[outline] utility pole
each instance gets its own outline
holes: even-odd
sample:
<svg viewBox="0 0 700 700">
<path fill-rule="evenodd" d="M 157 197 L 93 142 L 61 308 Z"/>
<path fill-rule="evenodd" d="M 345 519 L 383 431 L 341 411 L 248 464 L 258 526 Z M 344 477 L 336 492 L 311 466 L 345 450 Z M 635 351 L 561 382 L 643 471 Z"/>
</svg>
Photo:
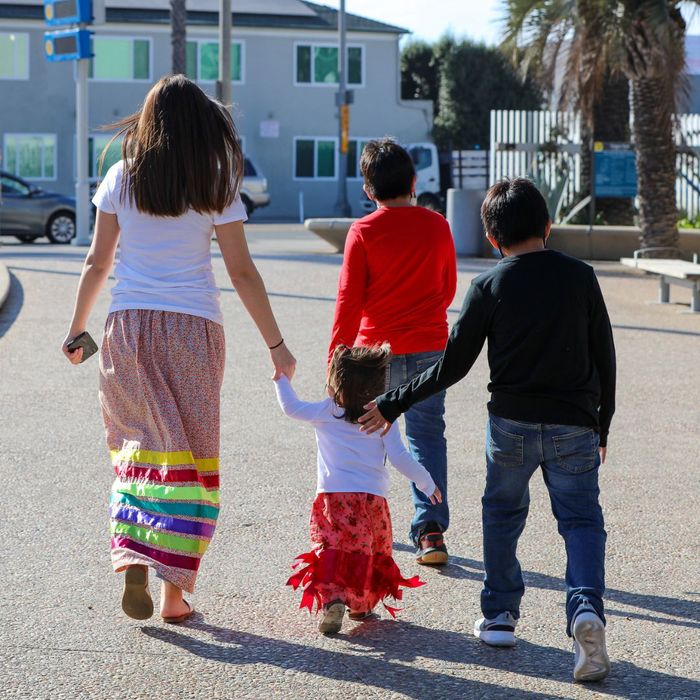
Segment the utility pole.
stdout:
<svg viewBox="0 0 700 700">
<path fill-rule="evenodd" d="M 232 100 L 231 49 L 232 15 L 231 0 L 220 0 L 219 5 L 219 79 L 217 82 L 217 99 L 227 107 L 230 107 Z"/>
<path fill-rule="evenodd" d="M 170 0 L 171 45 L 171 72 L 174 74 L 186 74 L 186 31 L 187 17 L 185 0 Z"/>
<path fill-rule="evenodd" d="M 338 198 L 335 205 L 335 215 L 346 218 L 351 216 L 351 210 L 347 194 L 347 162 L 349 131 L 349 106 L 352 100 L 352 96 L 347 89 L 347 48 L 345 0 L 340 0 L 340 5 L 338 13 L 339 48 L 338 46 L 339 87 L 336 97 L 336 104 L 338 108 L 339 134 L 338 163 Z"/>
</svg>

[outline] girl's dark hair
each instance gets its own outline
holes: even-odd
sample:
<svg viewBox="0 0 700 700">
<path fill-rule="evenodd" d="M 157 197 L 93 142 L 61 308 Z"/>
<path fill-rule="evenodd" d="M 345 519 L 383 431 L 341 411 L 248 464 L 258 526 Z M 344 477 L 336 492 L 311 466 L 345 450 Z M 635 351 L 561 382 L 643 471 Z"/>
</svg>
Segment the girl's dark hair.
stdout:
<svg viewBox="0 0 700 700">
<path fill-rule="evenodd" d="M 360 161 L 360 168 L 366 188 L 373 198 L 379 201 L 391 200 L 411 193 L 413 177 L 415 176 L 415 168 L 411 157 L 407 151 L 392 139 L 385 138 L 368 142 L 363 149 Z"/>
<path fill-rule="evenodd" d="M 392 356 L 390 346 L 385 344 L 380 346 L 364 347 L 348 347 L 342 344 L 336 347 L 330 363 L 328 383 L 332 390 L 335 403 L 344 409 L 343 415 L 338 417 L 352 423 L 357 423 L 358 418 L 366 412 L 364 406 L 385 391 L 386 382 L 386 371 Z"/>
<path fill-rule="evenodd" d="M 181 74 L 163 77 L 149 92 L 140 111 L 108 127 L 120 129 L 114 138 L 123 136 L 122 153 L 124 168 L 120 195 L 122 202 L 126 199 L 141 212 L 157 216 L 178 217 L 192 209 L 202 214 L 220 212 L 232 203 L 237 195 L 243 170 L 244 159 L 238 134 L 230 114 L 222 104 L 210 98 L 193 82 Z M 100 156 L 103 160 L 113 138 Z"/>
</svg>

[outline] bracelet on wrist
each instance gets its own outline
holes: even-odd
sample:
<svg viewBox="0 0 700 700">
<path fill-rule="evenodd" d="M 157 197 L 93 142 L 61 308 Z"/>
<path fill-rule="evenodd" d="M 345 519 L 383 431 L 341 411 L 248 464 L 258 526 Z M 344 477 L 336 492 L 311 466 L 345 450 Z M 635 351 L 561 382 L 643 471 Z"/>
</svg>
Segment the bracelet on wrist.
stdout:
<svg viewBox="0 0 700 700">
<path fill-rule="evenodd" d="M 284 343 L 284 338 L 277 343 L 277 344 L 272 346 L 268 346 L 269 350 L 273 350 L 278 348 L 279 347 Z"/>
</svg>

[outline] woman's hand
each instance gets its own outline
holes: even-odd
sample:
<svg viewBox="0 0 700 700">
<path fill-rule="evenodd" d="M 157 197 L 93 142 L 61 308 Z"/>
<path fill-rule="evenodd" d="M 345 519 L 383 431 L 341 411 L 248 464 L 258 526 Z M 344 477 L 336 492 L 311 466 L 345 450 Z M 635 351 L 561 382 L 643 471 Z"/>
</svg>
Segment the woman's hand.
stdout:
<svg viewBox="0 0 700 700">
<path fill-rule="evenodd" d="M 435 505 L 439 503 L 442 503 L 442 496 L 441 492 L 437 486 L 436 486 L 434 491 L 432 495 L 429 496 L 429 499 L 432 504 Z"/>
<path fill-rule="evenodd" d="M 270 351 L 271 358 L 275 369 L 273 380 L 277 380 L 284 375 L 291 381 L 295 372 L 296 364 L 296 360 L 289 350 L 284 342 L 280 346 Z"/>
<path fill-rule="evenodd" d="M 382 430 L 381 437 L 385 436 L 390 430 L 392 423 L 386 420 L 379 410 L 375 401 L 373 401 L 363 407 L 368 412 L 359 417 L 358 421 L 361 425 L 360 430 L 369 434 L 376 432 L 378 430 Z"/>
<path fill-rule="evenodd" d="M 68 345 L 72 342 L 73 339 L 79 335 L 79 332 L 74 334 L 69 334 L 62 343 L 62 351 L 67 358 L 72 364 L 77 365 L 82 361 L 83 352 L 83 348 L 80 347 L 72 351 L 68 349 Z"/>
</svg>

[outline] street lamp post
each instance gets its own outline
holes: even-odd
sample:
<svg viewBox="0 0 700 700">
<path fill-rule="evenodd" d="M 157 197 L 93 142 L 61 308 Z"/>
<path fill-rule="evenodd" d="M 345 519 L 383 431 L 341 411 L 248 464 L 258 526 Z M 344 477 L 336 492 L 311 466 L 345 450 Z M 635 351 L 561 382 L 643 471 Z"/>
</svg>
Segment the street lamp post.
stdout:
<svg viewBox="0 0 700 700">
<path fill-rule="evenodd" d="M 347 88 L 347 57 L 345 0 L 340 0 L 338 15 L 339 46 L 338 50 L 339 88 L 336 97 L 336 104 L 338 108 L 339 134 L 338 163 L 338 196 L 335 206 L 335 214 L 341 217 L 351 217 L 351 210 L 347 194 L 347 162 L 349 127 L 349 105 L 351 100 Z"/>
<path fill-rule="evenodd" d="M 219 7 L 219 79 L 217 83 L 217 99 L 229 108 L 232 103 L 231 47 L 232 15 L 231 0 L 220 0 Z"/>
</svg>

